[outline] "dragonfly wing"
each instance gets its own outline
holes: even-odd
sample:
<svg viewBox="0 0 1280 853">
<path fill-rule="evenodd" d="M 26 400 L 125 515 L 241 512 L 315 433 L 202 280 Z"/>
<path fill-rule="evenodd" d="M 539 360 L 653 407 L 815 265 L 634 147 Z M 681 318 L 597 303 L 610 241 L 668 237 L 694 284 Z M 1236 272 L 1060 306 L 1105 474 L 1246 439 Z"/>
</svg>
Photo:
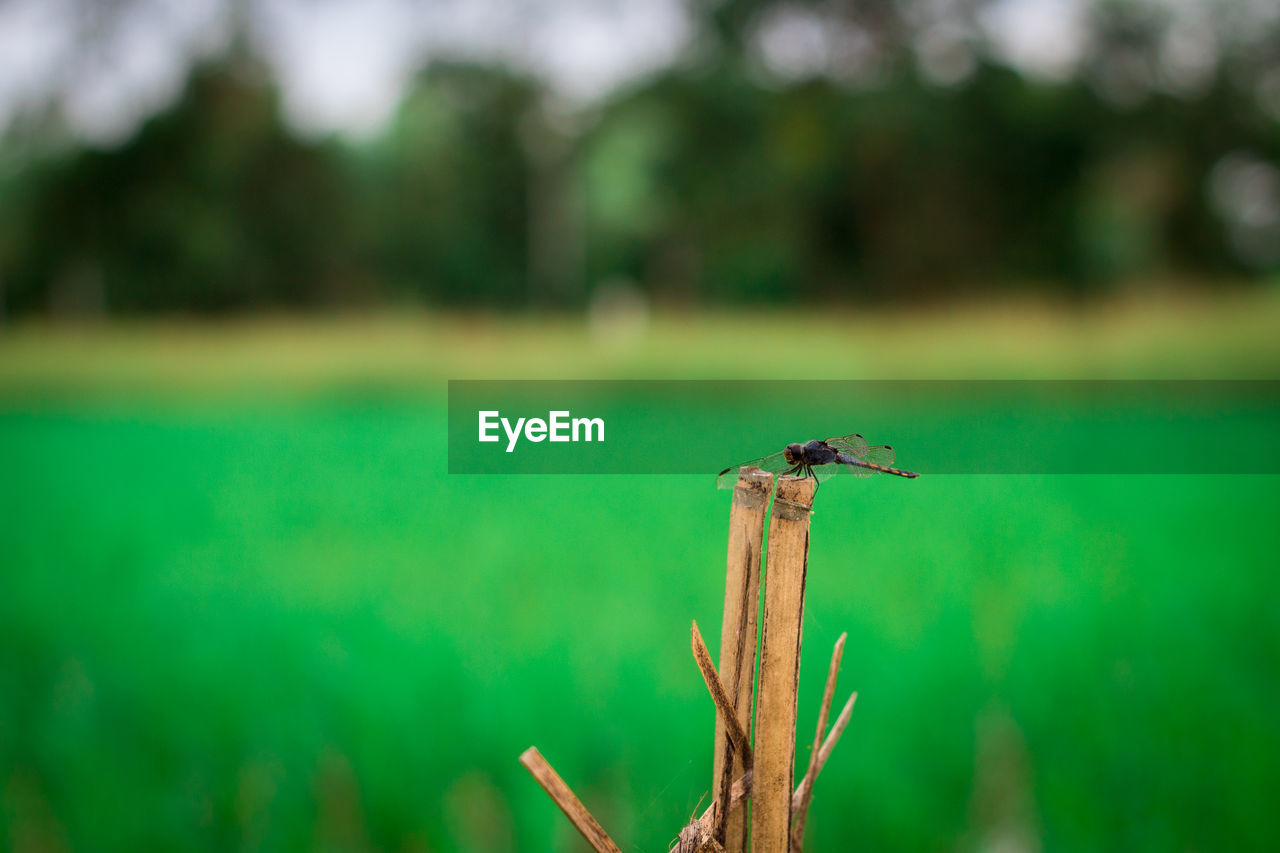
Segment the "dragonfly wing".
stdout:
<svg viewBox="0 0 1280 853">
<path fill-rule="evenodd" d="M 785 452 L 781 451 L 770 455 L 726 469 L 717 476 L 717 487 L 723 489 L 734 488 L 737 483 L 740 470 L 745 467 L 756 467 L 775 475 L 781 474 L 793 467 L 785 458 Z"/>
<path fill-rule="evenodd" d="M 855 458 L 890 467 L 894 462 L 895 454 L 891 446 L 885 445 L 869 446 L 864 438 L 860 435 L 852 435 L 839 438 L 828 439 L 826 443 L 839 451 L 847 453 Z"/>
<path fill-rule="evenodd" d="M 862 458 L 869 462 L 886 466 L 893 466 L 895 459 L 895 453 L 892 447 L 887 445 L 870 446 L 866 453 Z"/>
<path fill-rule="evenodd" d="M 840 469 L 837 473 L 847 474 L 860 478 L 866 478 L 880 472 L 885 472 L 909 478 L 913 478 L 919 475 L 912 472 L 900 471 L 892 466 L 894 455 L 892 449 L 887 446 L 876 446 L 868 448 L 867 458 L 861 459 L 841 453 L 841 464 L 834 466 Z"/>
<path fill-rule="evenodd" d="M 834 463 L 832 464 L 815 466 L 811 469 L 816 480 L 821 483 L 835 476 L 848 467 L 846 466 Z"/>
<path fill-rule="evenodd" d="M 859 433 L 840 437 L 827 439 L 826 443 L 836 450 L 847 453 L 857 458 L 864 458 L 868 450 L 868 443 Z"/>
<path fill-rule="evenodd" d="M 827 444 L 839 451 L 848 454 L 857 459 L 888 467 L 894 464 L 895 454 L 891 446 L 885 445 L 870 446 L 860 433 L 842 437 L 827 439 Z M 852 475 L 863 477 L 870 476 L 873 472 L 859 466 L 841 466 Z"/>
</svg>

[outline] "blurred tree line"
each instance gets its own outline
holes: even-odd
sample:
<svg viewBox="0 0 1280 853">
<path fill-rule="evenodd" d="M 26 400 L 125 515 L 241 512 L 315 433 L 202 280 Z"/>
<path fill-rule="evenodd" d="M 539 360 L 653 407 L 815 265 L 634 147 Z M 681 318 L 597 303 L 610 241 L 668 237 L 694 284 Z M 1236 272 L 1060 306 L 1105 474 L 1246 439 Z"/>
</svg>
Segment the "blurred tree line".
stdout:
<svg viewBox="0 0 1280 853">
<path fill-rule="evenodd" d="M 270 77 L 243 50 L 194 69 L 179 100 L 117 147 L 100 148 L 78 143 L 9 149 L 0 183 L 0 304 L 11 313 L 131 312 L 408 303 L 497 307 L 577 305 L 601 282 L 628 281 L 661 300 L 683 302 L 868 301 L 1031 286 L 1086 294 L 1147 276 L 1207 281 L 1280 268 L 1280 32 L 1253 41 L 1254 50 L 1224 55 L 1194 92 L 1158 84 L 1158 23 L 1143 19 L 1141 3 L 1102 3 L 1094 10 L 1094 52 L 1083 72 L 1055 81 L 1024 76 L 977 47 L 922 63 L 920 28 L 907 5 L 741 1 L 696 5 L 702 32 L 695 58 L 625 88 L 594 108 L 569 109 L 537 79 L 496 65 L 434 62 L 418 73 L 390 126 L 373 142 L 298 139 L 286 127 Z M 862 33 L 861 76 L 843 77 L 828 65 L 803 74 L 774 75 L 758 61 L 758 21 L 789 9 L 831 30 Z"/>
</svg>

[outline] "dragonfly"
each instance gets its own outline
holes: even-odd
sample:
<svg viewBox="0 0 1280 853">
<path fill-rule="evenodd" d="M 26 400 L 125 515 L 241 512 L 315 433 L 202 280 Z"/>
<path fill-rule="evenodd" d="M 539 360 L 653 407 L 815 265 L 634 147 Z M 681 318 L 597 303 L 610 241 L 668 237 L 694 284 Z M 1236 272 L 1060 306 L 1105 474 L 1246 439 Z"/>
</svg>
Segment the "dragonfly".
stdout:
<svg viewBox="0 0 1280 853">
<path fill-rule="evenodd" d="M 799 475 L 813 478 L 820 483 L 839 473 L 847 473 L 860 478 L 869 477 L 876 473 L 885 473 L 907 478 L 917 478 L 918 473 L 891 467 L 895 460 L 894 450 L 888 445 L 870 445 L 860 434 L 790 444 L 783 450 L 757 459 L 724 469 L 717 477 L 717 487 L 732 488 L 736 485 L 740 469 L 750 466 L 759 468 L 776 475 Z"/>
</svg>

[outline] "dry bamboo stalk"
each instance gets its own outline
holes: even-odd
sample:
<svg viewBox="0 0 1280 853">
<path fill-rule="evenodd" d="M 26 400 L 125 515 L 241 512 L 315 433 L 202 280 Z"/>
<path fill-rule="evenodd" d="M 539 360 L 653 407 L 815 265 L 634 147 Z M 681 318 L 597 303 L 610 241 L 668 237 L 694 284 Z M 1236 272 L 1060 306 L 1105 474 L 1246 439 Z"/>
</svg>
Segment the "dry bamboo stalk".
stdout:
<svg viewBox="0 0 1280 853">
<path fill-rule="evenodd" d="M 729 812 L 737 808 L 743 801 L 751 796 L 752 788 L 753 773 L 749 770 L 733 782 L 730 789 Z M 720 801 L 716 800 L 704 812 L 699 820 L 706 821 L 714 819 L 719 806 Z"/>
<path fill-rule="evenodd" d="M 766 562 L 764 620 L 755 730 L 755 754 L 751 827 L 752 849 L 759 851 L 786 851 L 789 845 L 798 683 L 810 514 L 815 487 L 814 479 L 783 476 L 778 479 L 770 526 Z"/>
<path fill-rule="evenodd" d="M 725 595 L 718 670 L 725 682 L 725 688 L 740 728 L 745 732 L 750 731 L 756 659 L 759 585 L 765 517 L 774 476 L 757 468 L 745 468 L 740 472 L 730 513 Z M 734 750 L 723 719 L 718 714 L 715 729 L 713 775 L 713 791 L 721 802 L 726 800 L 731 782 L 748 770 L 741 750 Z M 746 808 L 736 811 L 722 810 L 713 833 L 729 853 L 745 853 L 747 836 Z"/>
<path fill-rule="evenodd" d="M 813 745 L 810 755 L 809 765 L 806 774 L 806 778 L 813 776 L 826 729 L 827 721 L 836 685 L 837 677 L 847 633 L 842 633 L 836 642 L 833 651 L 818 717 Z M 805 789 L 804 795 L 797 807 L 793 808 L 793 824 L 792 835 L 794 846 L 798 847 L 803 839 L 805 822 L 812 794 L 812 785 Z"/>
<path fill-rule="evenodd" d="M 817 752 L 818 760 L 811 763 L 810 772 L 805 775 L 791 796 L 791 808 L 793 812 L 800 808 L 802 801 L 808 797 L 813 786 L 812 782 L 823 767 L 837 744 L 850 719 L 858 695 L 854 691 Z M 711 838 L 709 827 L 718 819 L 721 801 L 717 800 L 707 807 L 700 817 L 690 822 L 680 834 L 681 843 L 690 837 L 697 838 L 700 844 Z M 729 799 L 729 813 L 733 812 L 744 800 L 752 796 L 753 773 L 749 771 L 733 782 Z M 799 839 L 792 829 L 792 848 L 799 850 Z M 668 853 L 681 853 L 688 848 L 682 848 L 679 843 Z"/>
<path fill-rule="evenodd" d="M 712 835 L 710 830 L 695 820 L 688 824 L 679 834 L 677 844 L 669 853 L 703 853 L 708 850 L 712 853 L 724 853 L 724 848 Z"/>
<path fill-rule="evenodd" d="M 814 763 L 812 771 L 803 778 L 793 793 L 791 799 L 791 807 L 793 811 L 797 809 L 812 787 L 812 781 L 822 769 L 838 742 L 850 719 L 857 696 L 856 691 L 850 697 L 818 752 L 818 761 Z M 746 799 L 752 797 L 753 781 L 753 772 L 749 771 L 733 782 L 729 799 L 729 809 L 731 813 Z M 717 819 L 721 801 L 717 800 L 707 807 L 700 817 L 690 823 L 686 828 L 699 824 L 704 830 Z M 678 846 L 672 849 L 671 853 L 678 851 Z"/>
<path fill-rule="evenodd" d="M 736 750 L 742 755 L 744 763 L 748 769 L 752 764 L 751 748 L 745 732 L 736 716 L 724 686 L 712 663 L 710 656 L 695 620 L 692 624 L 691 635 L 691 644 L 694 657 L 719 713 L 727 727 L 727 732 Z"/>
<path fill-rule="evenodd" d="M 828 759 L 849 721 L 858 694 L 854 692 L 846 703 L 819 750 L 817 760 L 797 787 L 792 798 L 792 807 L 796 808 L 808 794 L 815 780 Z"/>
<path fill-rule="evenodd" d="M 819 750 L 819 759 L 815 766 L 813 775 L 806 774 L 793 793 L 791 800 L 793 810 L 798 807 L 807 790 L 812 787 L 812 781 L 825 765 L 848 723 L 858 694 L 854 691 Z M 749 771 L 732 783 L 729 801 L 729 812 L 733 811 L 746 799 L 751 797 L 753 792 L 753 771 Z M 712 803 L 695 822 L 707 823 L 715 819 L 721 801 L 716 800 Z"/>
<path fill-rule="evenodd" d="M 531 747 L 520 756 L 520 761 L 558 806 L 597 853 L 622 853 L 602 827 L 535 747 Z"/>
<path fill-rule="evenodd" d="M 720 806 L 722 801 L 716 800 L 706 809 L 700 817 L 692 821 L 681 831 L 677 845 L 671 849 L 668 853 L 682 853 L 686 848 L 679 846 L 691 837 L 696 837 L 700 843 L 710 843 L 713 839 L 711 829 L 718 819 L 721 811 Z M 752 773 L 749 771 L 733 782 L 730 789 L 728 813 L 732 813 L 751 794 Z"/>
</svg>

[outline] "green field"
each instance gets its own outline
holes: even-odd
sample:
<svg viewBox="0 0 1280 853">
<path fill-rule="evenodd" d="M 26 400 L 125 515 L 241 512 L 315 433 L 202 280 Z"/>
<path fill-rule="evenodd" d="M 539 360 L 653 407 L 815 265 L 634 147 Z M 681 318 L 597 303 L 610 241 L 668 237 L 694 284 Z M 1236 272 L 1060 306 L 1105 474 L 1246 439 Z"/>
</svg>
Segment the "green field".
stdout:
<svg viewBox="0 0 1280 853">
<path fill-rule="evenodd" d="M 1276 376 L 1280 302 L 1266 295 L 1212 302 L 1091 307 L 1073 313 L 1032 307 L 827 320 L 810 327 L 796 318 L 658 317 L 647 340 L 624 352 L 599 347 L 576 322 L 434 317 L 113 326 L 71 331 L 19 326 L 0 343 L 0 845 L 13 849 L 579 850 L 569 825 L 515 761 L 535 743 L 627 850 L 664 851 L 710 787 L 712 707 L 687 650 L 690 618 L 717 644 L 728 500 L 703 477 L 446 476 L 443 379 L 461 376 L 795 376 L 815 355 L 855 376 Z M 852 722 L 816 789 L 806 850 L 1273 850 L 1280 842 L 1272 807 L 1280 782 L 1279 477 L 935 476 L 907 482 L 885 477 L 826 485 L 812 531 L 799 739 L 809 741 L 831 643 L 849 631 L 840 690 L 860 692 Z M 766 345 L 745 351 L 741 339 L 767 323 Z"/>
</svg>

